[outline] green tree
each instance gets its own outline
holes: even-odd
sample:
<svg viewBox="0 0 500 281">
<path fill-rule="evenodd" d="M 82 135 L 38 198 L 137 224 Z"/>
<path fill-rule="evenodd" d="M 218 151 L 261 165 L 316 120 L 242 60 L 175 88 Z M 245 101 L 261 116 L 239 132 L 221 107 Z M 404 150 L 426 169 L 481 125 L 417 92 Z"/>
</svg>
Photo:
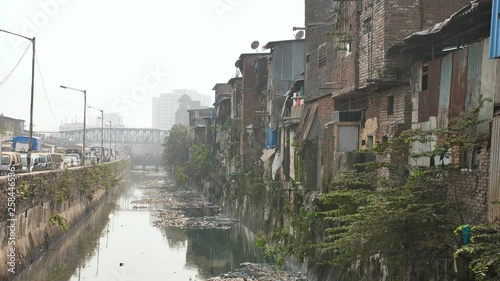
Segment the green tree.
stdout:
<svg viewBox="0 0 500 281">
<path fill-rule="evenodd" d="M 469 260 L 469 268 L 474 274 L 477 281 L 492 281 L 500 279 L 500 223 L 492 223 L 490 224 L 480 224 L 471 228 L 471 243 L 465 245 L 456 251 L 455 257 L 464 257 Z M 461 234 L 461 229 L 457 228 L 457 234 Z"/>
<path fill-rule="evenodd" d="M 177 170 L 177 168 L 187 163 L 189 159 L 189 150 L 190 144 L 189 131 L 188 127 L 179 124 L 175 124 L 171 129 L 168 135 L 163 142 L 163 158 L 165 166 L 174 170 Z"/>
<path fill-rule="evenodd" d="M 374 257 L 385 266 L 390 280 L 430 280 L 445 273 L 444 267 L 450 267 L 454 250 L 459 243 L 453 233 L 456 226 L 463 223 L 457 204 L 448 191 L 454 172 L 460 168 L 453 164 L 437 163 L 431 167 L 407 166 L 407 156 L 416 160 L 423 157 L 442 159 L 449 157 L 454 149 L 469 151 L 481 146 L 485 139 L 484 135 L 476 132 L 477 125 L 484 120 L 478 120 L 478 114 L 485 100 L 480 100 L 477 108 L 463 113 L 447 127 L 428 131 L 414 130 L 405 131 L 398 137 L 378 145 L 373 151 L 381 158 L 388 158 L 393 161 L 381 161 L 362 165 L 362 172 L 356 171 L 344 172 L 334 180 L 332 190 L 321 198 L 322 210 L 319 214 L 326 226 L 326 238 L 320 247 L 328 264 L 342 265 L 348 272 L 354 264 L 372 264 Z M 421 153 L 408 153 L 409 145 L 416 142 L 425 143 L 436 142 L 432 150 Z M 482 251 L 490 260 L 494 251 Z M 390 172 L 388 177 L 379 176 L 384 170 Z M 371 177 L 375 172 L 379 175 L 376 180 Z"/>
</svg>

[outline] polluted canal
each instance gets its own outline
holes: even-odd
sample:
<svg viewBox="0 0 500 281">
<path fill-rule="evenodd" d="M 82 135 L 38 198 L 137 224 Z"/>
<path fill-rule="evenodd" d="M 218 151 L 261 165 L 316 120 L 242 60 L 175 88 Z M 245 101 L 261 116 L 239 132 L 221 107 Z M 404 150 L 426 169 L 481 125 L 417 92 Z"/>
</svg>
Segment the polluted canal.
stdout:
<svg viewBox="0 0 500 281">
<path fill-rule="evenodd" d="M 254 234 L 216 206 L 212 205 L 195 192 L 176 189 L 163 172 L 145 171 L 132 171 L 129 177 L 122 182 L 100 207 L 87 218 L 69 231 L 65 237 L 50 249 L 47 253 L 18 276 L 14 281 L 55 281 L 100 280 L 104 281 L 209 280 L 270 280 L 307 280 L 295 274 L 277 271 L 274 266 L 264 265 L 266 261 L 261 250 L 256 247 Z"/>
</svg>

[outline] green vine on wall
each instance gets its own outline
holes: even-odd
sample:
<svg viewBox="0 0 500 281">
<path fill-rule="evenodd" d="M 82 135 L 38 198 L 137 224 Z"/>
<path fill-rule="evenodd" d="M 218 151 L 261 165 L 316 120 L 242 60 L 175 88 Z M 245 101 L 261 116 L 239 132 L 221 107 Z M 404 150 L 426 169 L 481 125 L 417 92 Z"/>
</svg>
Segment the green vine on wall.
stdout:
<svg viewBox="0 0 500 281">
<path fill-rule="evenodd" d="M 49 218 L 49 222 L 53 225 L 59 226 L 61 229 L 65 231 L 69 229 L 69 226 L 67 222 L 66 218 L 65 218 L 56 212 L 52 212 Z"/>
</svg>

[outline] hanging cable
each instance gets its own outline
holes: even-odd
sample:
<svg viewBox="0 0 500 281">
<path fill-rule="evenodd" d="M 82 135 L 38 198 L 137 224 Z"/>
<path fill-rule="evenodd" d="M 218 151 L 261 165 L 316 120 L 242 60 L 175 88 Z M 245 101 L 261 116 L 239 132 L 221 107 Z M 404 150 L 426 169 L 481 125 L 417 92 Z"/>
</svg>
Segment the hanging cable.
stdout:
<svg viewBox="0 0 500 281">
<path fill-rule="evenodd" d="M 27 47 L 23 54 L 12 70 L 10 72 L 0 83 L 0 87 L 4 85 L 17 68 L 24 57 L 27 51 L 31 45 L 31 42 Z"/>
<path fill-rule="evenodd" d="M 59 126 L 59 124 L 55 115 L 52 109 L 52 107 L 49 99 L 47 93 L 45 86 L 45 85 L 41 69 L 40 65 L 37 58 L 39 56 L 35 56 L 36 61 L 38 70 L 39 72 L 42 84 L 42 85 L 44 92 L 49 108 L 55 121 L 57 126 Z"/>
</svg>

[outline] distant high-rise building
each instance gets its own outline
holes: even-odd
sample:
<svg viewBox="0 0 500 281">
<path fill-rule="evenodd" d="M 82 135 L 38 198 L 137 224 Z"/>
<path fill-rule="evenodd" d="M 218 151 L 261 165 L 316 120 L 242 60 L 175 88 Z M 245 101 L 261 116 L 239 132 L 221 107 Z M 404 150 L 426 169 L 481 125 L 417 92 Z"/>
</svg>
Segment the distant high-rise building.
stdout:
<svg viewBox="0 0 500 281">
<path fill-rule="evenodd" d="M 160 97 L 153 97 L 152 100 L 152 128 L 160 128 L 160 122 L 159 124 L 160 118 L 159 119 L 160 106 Z"/>
<path fill-rule="evenodd" d="M 159 97 L 153 97 L 152 104 L 152 127 L 155 128 L 167 129 L 168 131 L 176 122 L 176 113 L 179 106 L 179 100 L 183 95 L 187 95 L 193 102 L 199 101 L 199 107 L 207 107 L 211 105 L 211 96 L 201 94 L 194 90 L 182 89 L 178 89 L 173 91 L 170 93 L 161 93 Z"/>
<path fill-rule="evenodd" d="M 180 97 L 178 101 L 179 105 L 175 116 L 175 124 L 181 124 L 187 126 L 189 126 L 189 115 L 188 110 L 198 109 L 202 108 L 201 103 L 200 101 L 194 101 L 186 94 L 185 94 Z"/>
<path fill-rule="evenodd" d="M 111 121 L 112 123 L 111 125 L 114 127 L 120 128 L 121 127 L 125 127 L 124 123 L 123 122 L 123 117 L 118 113 L 104 113 L 104 119 L 107 120 Z"/>
</svg>

